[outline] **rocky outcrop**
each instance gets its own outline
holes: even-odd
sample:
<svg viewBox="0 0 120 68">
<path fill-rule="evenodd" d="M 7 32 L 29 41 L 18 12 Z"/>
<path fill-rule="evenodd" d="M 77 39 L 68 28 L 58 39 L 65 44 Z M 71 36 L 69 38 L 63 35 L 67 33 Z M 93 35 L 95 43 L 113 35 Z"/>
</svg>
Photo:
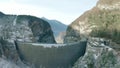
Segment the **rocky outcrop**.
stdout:
<svg viewBox="0 0 120 68">
<path fill-rule="evenodd" d="M 24 65 L 18 65 L 13 62 L 12 61 L 1 58 L 0 59 L 0 68 L 31 68 L 27 66 L 23 64 Z"/>
<path fill-rule="evenodd" d="M 120 11 L 119 9 L 120 5 L 119 1 L 120 2 L 119 0 L 99 0 L 96 6 L 90 10 L 86 12 L 74 21 L 68 26 L 67 30 L 66 34 L 67 33 L 65 38 L 65 42 L 69 42 L 79 40 L 85 38 L 89 36 L 100 37 L 110 39 L 115 42 L 118 43 L 120 43 L 120 41 L 117 40 L 120 40 L 120 31 L 119 26 L 120 28 L 120 24 L 119 21 L 120 23 L 119 17 L 120 19 Z"/>
<path fill-rule="evenodd" d="M 60 32 L 59 34 L 55 39 L 57 43 L 63 43 L 64 42 L 64 38 L 66 34 L 66 32 Z"/>
<path fill-rule="evenodd" d="M 19 60 L 19 56 L 16 49 L 15 44 L 7 41 L 1 38 L 0 41 L 0 57 L 4 57 L 13 61 L 16 62 Z"/>
<path fill-rule="evenodd" d="M 19 55 L 17 48 L 16 50 L 16 46 L 14 42 L 10 42 L 6 40 L 5 40 L 2 38 L 0 38 L 0 68 L 31 68 L 31 65 L 25 64 L 21 61 L 20 57 L 20 53 Z"/>
<path fill-rule="evenodd" d="M 71 43 L 78 42 L 80 39 L 80 35 L 78 30 L 73 29 L 73 27 L 72 26 L 68 26 L 65 37 L 64 38 L 64 43 Z M 77 28 L 77 27 L 76 26 L 76 28 Z"/>
<path fill-rule="evenodd" d="M 89 38 L 88 43 L 88 44 L 85 55 L 78 60 L 73 68 L 119 68 L 120 64 L 120 57 L 119 59 L 120 55 L 120 51 L 113 48 L 109 47 L 111 44 L 112 43 L 108 40 L 106 40 L 102 38 Z"/>
<path fill-rule="evenodd" d="M 16 39 L 20 41 L 27 42 L 32 42 L 47 43 L 55 43 L 55 39 L 54 38 L 53 33 L 49 24 L 45 21 L 39 18 L 31 16 L 21 15 L 16 16 L 18 15 L 6 15 L 1 13 L 0 24 L 0 29 L 1 27 L 0 32 L 1 30 L 0 36 L 4 38 L 5 39 L 9 39 L 16 40 Z"/>
</svg>

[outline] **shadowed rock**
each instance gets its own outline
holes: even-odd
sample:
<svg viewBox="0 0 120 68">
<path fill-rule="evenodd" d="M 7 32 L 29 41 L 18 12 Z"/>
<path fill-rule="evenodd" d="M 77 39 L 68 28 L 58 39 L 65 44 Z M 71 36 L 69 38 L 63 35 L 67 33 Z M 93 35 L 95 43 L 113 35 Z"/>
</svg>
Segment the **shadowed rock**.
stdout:
<svg viewBox="0 0 120 68">
<path fill-rule="evenodd" d="M 5 38 L 3 39 L 15 40 L 17 39 L 18 40 L 26 42 L 33 42 L 48 43 L 56 43 L 55 41 L 51 27 L 48 22 L 45 21 L 39 18 L 33 16 L 25 15 L 17 15 L 19 16 L 15 15 L 11 15 L 3 14 L 1 11 L 0 14 L 0 33 L 1 31 L 0 36 L 1 37 Z"/>
</svg>

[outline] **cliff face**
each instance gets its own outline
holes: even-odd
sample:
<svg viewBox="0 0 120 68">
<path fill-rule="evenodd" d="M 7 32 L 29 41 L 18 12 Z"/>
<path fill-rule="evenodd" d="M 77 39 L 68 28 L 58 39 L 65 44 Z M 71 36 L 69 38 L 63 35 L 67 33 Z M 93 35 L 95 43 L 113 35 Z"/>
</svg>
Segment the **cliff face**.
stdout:
<svg viewBox="0 0 120 68">
<path fill-rule="evenodd" d="M 58 36 L 55 38 L 57 43 L 63 43 L 64 42 L 64 38 L 66 34 L 66 32 L 60 32 Z"/>
<path fill-rule="evenodd" d="M 116 44 L 111 44 L 111 42 L 106 40 L 102 38 L 93 38 L 93 37 L 89 39 L 88 42 L 87 48 L 86 52 L 84 56 L 79 58 L 79 59 L 76 63 L 73 68 L 119 68 L 120 64 L 120 52 L 119 47 L 115 47 L 119 50 L 117 50 L 109 46 L 112 45 L 112 46 Z"/>
<path fill-rule="evenodd" d="M 119 26 L 120 28 L 120 24 L 119 21 L 120 23 L 119 17 L 120 19 L 120 0 L 99 0 L 96 6 L 90 10 L 86 12 L 70 24 L 68 28 L 67 27 L 67 32 L 65 40 L 65 42 L 69 42 L 71 39 L 74 43 L 74 41 L 79 40 L 85 38 L 89 36 L 101 37 L 105 38 L 110 39 L 115 42 L 118 43 L 120 43 L 120 41 L 117 40 L 120 40 L 120 31 Z"/>
<path fill-rule="evenodd" d="M 0 32 L 1 30 L 0 36 L 6 38 L 4 39 L 9 39 L 16 40 L 16 39 L 21 41 L 28 42 L 33 42 L 48 43 L 55 43 L 55 42 L 54 38 L 53 33 L 49 24 L 45 21 L 36 17 L 23 15 L 17 15 L 19 16 L 13 15 L 6 15 L 1 13 L 0 16 L 1 14 L 0 19 L 0 24 L 1 28 Z"/>
</svg>

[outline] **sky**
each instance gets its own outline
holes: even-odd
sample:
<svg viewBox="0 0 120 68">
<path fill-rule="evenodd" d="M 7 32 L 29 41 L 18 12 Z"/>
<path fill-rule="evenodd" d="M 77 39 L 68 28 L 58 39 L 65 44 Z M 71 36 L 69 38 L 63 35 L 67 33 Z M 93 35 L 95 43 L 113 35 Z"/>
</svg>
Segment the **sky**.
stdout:
<svg viewBox="0 0 120 68">
<path fill-rule="evenodd" d="M 89 10 L 95 6 L 98 0 L 0 0 L 0 11 L 6 14 L 10 14 L 23 15 L 30 15 L 38 17 L 44 17 L 50 19 L 54 19 L 60 21 L 65 24 L 67 25 L 71 23 L 82 14 L 86 11 Z"/>
</svg>

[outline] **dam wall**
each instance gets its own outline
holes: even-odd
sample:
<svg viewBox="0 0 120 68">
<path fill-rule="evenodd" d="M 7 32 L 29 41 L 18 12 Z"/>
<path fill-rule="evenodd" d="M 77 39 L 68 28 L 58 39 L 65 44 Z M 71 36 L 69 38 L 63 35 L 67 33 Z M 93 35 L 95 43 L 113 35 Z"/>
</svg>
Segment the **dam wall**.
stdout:
<svg viewBox="0 0 120 68">
<path fill-rule="evenodd" d="M 85 54 L 86 46 L 87 42 L 86 41 L 82 41 L 80 42 L 65 44 L 47 44 L 31 43 L 18 43 L 18 49 L 20 53 L 20 54 L 22 57 L 22 59 L 28 62 L 30 62 L 31 65 L 32 63 L 35 67 L 36 68 L 41 68 L 39 67 L 46 68 L 71 68 L 75 62 L 76 62 L 79 57 L 84 55 Z"/>
</svg>

